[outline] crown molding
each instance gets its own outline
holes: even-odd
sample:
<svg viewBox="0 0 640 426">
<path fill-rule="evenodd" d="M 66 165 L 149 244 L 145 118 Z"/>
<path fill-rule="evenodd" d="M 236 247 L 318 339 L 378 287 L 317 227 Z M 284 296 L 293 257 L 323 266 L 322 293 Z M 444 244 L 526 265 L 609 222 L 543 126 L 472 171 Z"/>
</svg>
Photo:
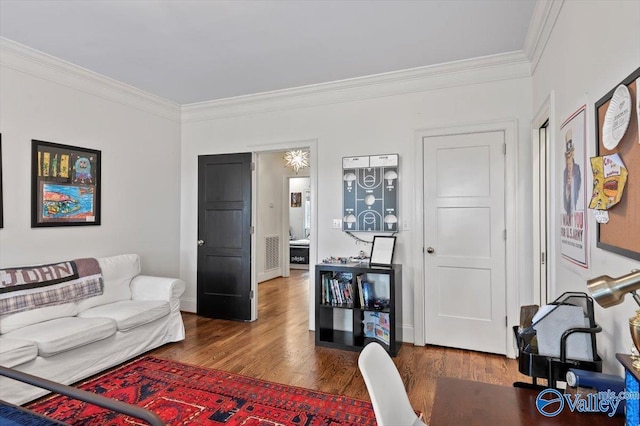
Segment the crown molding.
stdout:
<svg viewBox="0 0 640 426">
<path fill-rule="evenodd" d="M 196 122 L 289 109 L 309 107 L 411 93 L 474 84 L 520 78 L 531 77 L 530 64 L 527 56 L 521 51 L 441 64 L 318 84 L 211 101 L 182 105 L 182 122 Z"/>
<path fill-rule="evenodd" d="M 537 0 L 534 11 L 525 40 L 523 51 L 528 58 L 531 64 L 531 73 L 533 76 L 559 15 L 565 0 Z"/>
<path fill-rule="evenodd" d="M 361 77 L 204 102 L 182 105 L 173 102 L 7 39 L 0 37 L 0 65 L 16 70 L 177 122 L 197 122 L 274 111 L 325 105 L 397 95 L 518 78 L 530 77 L 532 72 L 531 60 L 532 54 L 525 51 L 519 51 Z M 563 1 L 538 0 L 527 38 L 529 52 L 540 50 L 537 54 L 539 58 Z"/>
<path fill-rule="evenodd" d="M 181 114 L 180 105 L 105 76 L 7 39 L 0 36 L 0 66 L 9 68 L 86 93 L 115 102 L 177 122 L 181 122 Z"/>
<path fill-rule="evenodd" d="M 529 61 L 523 52 L 513 52 L 436 65 L 324 83 L 205 102 L 183 105 L 183 122 L 203 121 L 288 109 L 308 107 L 410 93 L 515 78 L 530 77 Z"/>
</svg>

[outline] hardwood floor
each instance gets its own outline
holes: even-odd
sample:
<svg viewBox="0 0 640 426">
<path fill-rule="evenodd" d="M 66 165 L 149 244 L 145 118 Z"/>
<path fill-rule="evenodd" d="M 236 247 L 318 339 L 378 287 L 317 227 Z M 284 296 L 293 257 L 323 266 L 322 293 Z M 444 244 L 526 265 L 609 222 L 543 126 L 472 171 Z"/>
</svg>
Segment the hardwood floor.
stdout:
<svg viewBox="0 0 640 426">
<path fill-rule="evenodd" d="M 259 284 L 259 320 L 249 323 L 205 318 L 189 313 L 183 313 L 186 331 L 186 341 L 167 345 L 152 351 L 151 355 L 281 383 L 368 400 L 368 394 L 357 365 L 358 352 L 343 351 L 314 346 L 314 332 L 308 330 L 308 271 L 292 270 L 289 279 L 278 278 Z M 530 378 L 519 373 L 516 361 L 503 356 L 432 346 L 418 347 L 405 342 L 394 361 L 402 377 L 410 399 L 415 409 L 423 411 L 428 420 L 434 398 L 436 381 L 440 375 L 511 386 L 514 381 L 530 382 Z"/>
</svg>

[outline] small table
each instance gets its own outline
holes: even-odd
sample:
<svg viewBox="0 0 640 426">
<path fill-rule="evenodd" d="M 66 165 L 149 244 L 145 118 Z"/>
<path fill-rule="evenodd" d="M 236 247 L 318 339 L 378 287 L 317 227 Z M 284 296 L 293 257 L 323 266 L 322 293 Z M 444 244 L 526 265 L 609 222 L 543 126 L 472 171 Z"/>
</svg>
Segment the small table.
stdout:
<svg viewBox="0 0 640 426">
<path fill-rule="evenodd" d="M 504 386 L 446 377 L 438 378 L 434 403 L 429 422 L 429 426 L 472 425 L 483 425 L 492 426 L 507 425 L 511 426 L 526 425 L 554 425 L 573 426 L 614 425 L 619 426 L 624 425 L 624 417 L 620 416 L 609 417 L 605 414 L 597 413 L 585 413 L 571 412 L 567 406 L 557 415 L 553 417 L 546 417 L 537 411 L 536 401 L 539 391 L 530 389 Z"/>
</svg>

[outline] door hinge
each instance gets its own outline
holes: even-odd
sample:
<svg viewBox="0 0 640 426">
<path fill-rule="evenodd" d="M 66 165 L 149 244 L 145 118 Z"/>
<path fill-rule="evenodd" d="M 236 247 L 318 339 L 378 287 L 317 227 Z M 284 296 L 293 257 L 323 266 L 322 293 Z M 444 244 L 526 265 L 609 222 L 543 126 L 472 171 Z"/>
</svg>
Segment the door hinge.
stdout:
<svg viewBox="0 0 640 426">
<path fill-rule="evenodd" d="M 252 236 L 255 232 L 255 228 L 254 226 L 250 226 L 250 233 Z"/>
<path fill-rule="evenodd" d="M 250 299 L 253 299 L 254 297 L 254 292 L 255 291 L 251 290 L 249 296 Z"/>
<path fill-rule="evenodd" d="M 256 167 L 256 166 L 255 162 L 251 162 L 250 165 L 250 169 L 251 171 L 255 171 Z"/>
<path fill-rule="evenodd" d="M 507 146 L 505 142 L 503 145 L 503 155 L 506 155 L 507 150 Z"/>
<path fill-rule="evenodd" d="M 509 317 L 505 316 L 505 327 L 508 327 L 508 318 Z"/>
<path fill-rule="evenodd" d="M 507 231 L 505 228 L 503 231 L 503 236 L 504 240 L 507 240 Z"/>
<path fill-rule="evenodd" d="M 545 252 L 541 252 L 541 263 L 543 266 L 546 262 L 546 257 Z"/>
</svg>

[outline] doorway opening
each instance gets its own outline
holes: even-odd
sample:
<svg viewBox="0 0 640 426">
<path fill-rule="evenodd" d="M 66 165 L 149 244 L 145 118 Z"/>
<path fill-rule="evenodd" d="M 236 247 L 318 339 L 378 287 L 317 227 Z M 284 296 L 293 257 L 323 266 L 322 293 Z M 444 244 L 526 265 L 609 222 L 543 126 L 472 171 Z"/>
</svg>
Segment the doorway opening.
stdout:
<svg viewBox="0 0 640 426">
<path fill-rule="evenodd" d="M 314 328 L 314 315 L 312 299 L 313 295 L 313 276 L 317 245 L 315 239 L 307 237 L 315 236 L 316 222 L 316 161 L 317 144 L 315 140 L 268 145 L 253 146 L 256 166 L 254 176 L 255 181 L 253 198 L 255 207 L 253 216 L 255 229 L 254 240 L 253 280 L 256 297 L 258 297 L 258 283 L 280 277 L 288 277 L 290 273 L 291 252 L 290 243 L 293 237 L 297 240 L 309 239 L 304 250 L 307 259 L 301 259 L 296 255 L 297 261 L 309 271 L 308 290 L 301 294 L 308 294 L 308 303 L 299 306 L 309 306 L 309 330 Z M 284 157 L 287 151 L 305 151 L 309 161 L 309 166 L 295 170 L 287 165 Z M 290 188 L 290 181 L 304 185 Z M 291 216 L 292 211 L 297 218 L 293 227 Z M 258 304 L 256 300 L 256 319 Z M 266 293 L 262 296 L 268 297 Z M 295 181 L 304 178 L 299 182 Z"/>
<path fill-rule="evenodd" d="M 284 227 L 288 230 L 288 250 L 285 243 L 285 270 L 287 262 L 289 269 L 309 269 L 309 248 L 311 236 L 311 190 L 309 177 L 288 177 L 288 190 L 285 198 L 289 200 L 287 211 L 284 218 L 288 220 L 288 226 Z"/>
<path fill-rule="evenodd" d="M 535 255 L 539 256 L 534 277 L 534 288 L 536 292 L 535 297 L 540 305 L 548 303 L 551 295 L 551 291 L 549 287 L 549 279 L 548 244 L 549 238 L 548 219 L 549 215 L 548 208 L 549 204 L 548 181 L 549 126 L 548 118 L 537 130 L 537 165 L 534 176 L 534 193 L 537 203 L 535 227 L 534 231 L 537 236 L 536 240 Z"/>
<path fill-rule="evenodd" d="M 532 269 L 533 275 L 532 290 L 533 302 L 541 306 L 556 298 L 554 278 L 555 272 L 555 250 L 551 236 L 551 229 L 555 228 L 555 220 L 551 213 L 551 201 L 555 195 L 552 182 L 556 181 L 551 158 L 552 147 L 551 149 L 552 139 L 555 131 L 554 120 L 555 111 L 554 104 L 556 99 L 553 90 L 542 104 L 531 123 L 532 135 L 532 184 L 533 226 Z"/>
</svg>

